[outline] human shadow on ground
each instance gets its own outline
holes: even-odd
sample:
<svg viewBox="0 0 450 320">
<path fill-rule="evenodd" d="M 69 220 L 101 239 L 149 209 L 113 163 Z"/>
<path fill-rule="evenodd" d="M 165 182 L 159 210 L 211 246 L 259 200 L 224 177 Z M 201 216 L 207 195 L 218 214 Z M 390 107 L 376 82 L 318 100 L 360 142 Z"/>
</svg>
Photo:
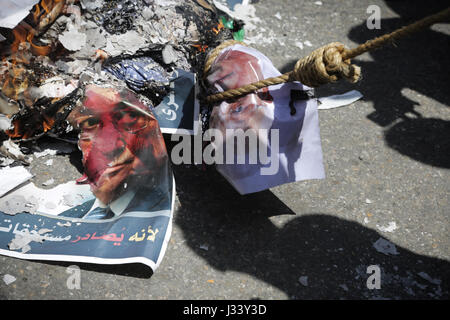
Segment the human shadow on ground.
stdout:
<svg viewBox="0 0 450 320">
<path fill-rule="evenodd" d="M 174 166 L 178 197 L 181 204 L 174 217 L 174 222 L 182 231 L 187 245 L 198 255 L 213 267 L 221 271 L 234 271 L 248 274 L 281 290 L 291 299 L 448 299 L 450 262 L 444 260 L 414 253 L 397 245 L 396 249 L 399 254 L 389 256 L 374 249 L 374 243 L 384 237 L 377 232 L 353 221 L 349 221 L 325 214 L 309 212 L 294 217 L 295 213 L 281 201 L 270 190 L 243 196 L 239 195 L 219 173 L 212 168 L 202 170 L 192 166 Z M 379 266 L 381 273 L 380 281 L 381 289 L 367 289 L 367 280 L 373 273 L 367 273 L 367 268 L 372 265 Z M 281 227 L 274 224 L 270 218 L 278 215 L 291 215 L 289 221 Z M 201 249 L 203 243 L 208 245 L 208 250 Z M 248 298 L 260 298 L 256 296 Z"/>
<path fill-rule="evenodd" d="M 360 65 L 365 75 L 360 84 L 364 89 L 365 100 L 373 101 L 375 110 L 367 117 L 372 121 L 385 128 L 385 139 L 388 146 L 414 159 L 434 166 L 450 168 L 450 121 L 434 118 L 421 113 L 416 106 L 421 105 L 421 101 L 414 101 L 419 96 L 408 94 L 409 90 L 437 101 L 436 108 L 449 107 L 450 96 L 448 88 L 450 81 L 450 58 L 448 54 L 450 47 L 450 36 L 430 28 L 397 41 L 395 47 L 388 45 L 386 49 L 374 50 L 369 53 L 373 61 L 359 61 L 355 59 L 355 63 Z M 369 30 L 365 23 L 354 28 L 349 31 L 349 38 L 358 43 L 362 43 L 369 39 L 389 32 L 420 19 L 426 16 L 440 11 L 448 7 L 448 1 L 386 1 L 387 5 L 398 14 L 401 18 L 381 19 L 381 29 Z"/>
<path fill-rule="evenodd" d="M 450 98 L 448 87 L 450 80 L 450 57 L 448 53 L 450 46 L 450 37 L 436 28 L 428 28 L 400 39 L 379 49 L 368 52 L 370 61 L 356 57 L 352 62 L 362 68 L 362 78 L 357 84 L 350 84 L 343 80 L 316 88 L 317 96 L 326 96 L 355 89 L 362 92 L 365 100 L 373 103 L 374 110 L 368 115 L 369 119 L 384 129 L 384 138 L 389 147 L 420 162 L 442 168 L 450 168 L 450 121 L 426 114 L 429 109 L 440 113 L 439 107 L 448 109 Z M 381 12 L 380 29 L 369 29 L 365 21 L 349 30 L 348 38 L 359 44 L 379 36 L 386 34 L 448 7 L 448 1 L 400 1 L 386 1 L 387 6 L 398 14 L 401 18 L 383 18 L 383 8 Z M 431 105 L 423 105 L 420 94 L 434 100 Z M 290 70 L 296 62 L 292 61 L 281 68 L 281 73 Z"/>
</svg>

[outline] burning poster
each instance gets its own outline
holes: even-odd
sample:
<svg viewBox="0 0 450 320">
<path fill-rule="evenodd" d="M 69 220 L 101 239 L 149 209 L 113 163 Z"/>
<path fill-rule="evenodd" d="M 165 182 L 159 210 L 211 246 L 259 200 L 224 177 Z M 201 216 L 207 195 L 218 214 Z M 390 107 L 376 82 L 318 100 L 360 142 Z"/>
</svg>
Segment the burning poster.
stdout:
<svg viewBox="0 0 450 320">
<path fill-rule="evenodd" d="M 141 92 L 146 95 L 152 97 L 152 101 L 160 102 L 153 110 L 162 132 L 171 134 L 176 133 L 180 130 L 186 130 L 191 134 L 196 134 L 199 122 L 199 102 L 197 98 L 198 92 L 196 77 L 195 73 L 190 72 L 180 69 L 176 69 L 172 71 L 167 71 L 157 62 L 149 56 L 145 55 L 144 56 L 120 59 L 120 57 L 109 59 L 103 64 L 103 69 L 120 79 L 125 81 L 128 87 L 136 92 Z M 159 51 L 161 52 L 174 51 L 169 44 Z M 172 52 L 171 56 L 176 55 Z"/>
<path fill-rule="evenodd" d="M 76 182 L 58 186 L 58 190 L 40 194 L 30 186 L 11 193 L 2 199 L 3 207 L 20 202 L 24 206 L 19 214 L 0 212 L 0 254 L 26 259 L 74 261 L 109 264 L 141 262 L 156 270 L 162 258 L 171 232 L 172 215 L 174 199 L 174 182 L 164 141 L 157 121 L 150 109 L 141 103 L 133 92 L 125 89 L 120 91 L 91 85 L 86 87 L 82 104 L 71 113 L 69 121 L 80 130 L 79 142 L 85 174 Z M 56 200 L 59 195 L 64 201 L 57 207 L 48 205 L 48 199 Z"/>
<path fill-rule="evenodd" d="M 311 89 L 297 82 L 268 87 L 252 94 L 248 94 L 237 99 L 223 101 L 212 109 L 209 125 L 215 152 L 217 170 L 232 184 L 239 193 L 244 194 L 261 191 L 281 184 L 308 179 L 324 179 L 324 172 L 318 122 L 317 101 L 308 94 Z M 281 75 L 269 59 L 256 50 L 242 45 L 236 44 L 223 50 L 216 59 L 210 69 L 207 78 L 209 86 L 220 92 L 240 87 L 264 79 Z"/>
<path fill-rule="evenodd" d="M 81 98 L 79 88 L 92 82 L 99 85 L 112 84 L 121 87 L 125 86 L 137 93 L 146 104 L 156 109 L 162 102 L 160 112 L 153 112 L 161 122 L 162 133 L 173 133 L 180 129 L 186 129 L 194 133 L 197 127 L 199 106 L 196 97 L 198 72 L 203 64 L 207 48 L 216 47 L 222 40 L 232 38 L 232 30 L 220 26 L 220 17 L 213 7 L 193 0 L 178 2 L 173 1 L 165 2 L 138 0 L 85 1 L 73 0 L 41 0 L 30 10 L 29 14 L 12 29 L 0 27 L 2 38 L 0 42 L 0 86 L 0 114 L 8 116 L 11 120 L 11 128 L 5 131 L 9 138 L 25 140 L 53 134 L 57 135 L 69 131 L 64 122 L 77 100 Z M 17 4 L 16 0 L 7 0 L 7 3 Z M 22 3 L 22 9 L 28 8 Z"/>
</svg>

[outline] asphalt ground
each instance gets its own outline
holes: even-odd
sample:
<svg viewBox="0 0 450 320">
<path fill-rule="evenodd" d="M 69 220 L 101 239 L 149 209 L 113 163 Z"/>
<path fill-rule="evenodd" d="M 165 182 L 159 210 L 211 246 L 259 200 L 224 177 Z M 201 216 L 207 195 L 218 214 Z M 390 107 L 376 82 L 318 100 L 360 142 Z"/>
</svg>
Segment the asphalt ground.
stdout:
<svg viewBox="0 0 450 320">
<path fill-rule="evenodd" d="M 356 85 L 343 82 L 323 86 L 316 90 L 317 97 L 343 93 L 356 88 L 364 95 L 363 99 L 343 108 L 319 111 L 320 125 L 326 179 L 287 184 L 252 195 L 241 196 L 213 169 L 186 165 L 174 166 L 177 194 L 172 235 L 163 262 L 153 275 L 144 265 L 111 266 L 22 260 L 0 256 L 0 275 L 10 274 L 17 279 L 9 285 L 0 280 L 0 299 L 101 299 L 198 300 L 261 299 L 266 300 L 323 299 L 425 299 L 448 300 L 450 288 L 449 203 L 450 184 L 449 35 L 449 23 L 437 25 L 382 49 L 357 57 L 354 62 L 362 68 L 363 78 Z M 257 28 L 248 33 L 248 38 L 260 40 L 252 45 L 269 57 L 281 72 L 290 71 L 296 60 L 328 42 L 339 41 L 351 47 L 447 7 L 445 1 L 394 1 L 366 0 L 334 1 L 262 0 L 256 3 Z M 80 153 L 35 158 L 30 167 L 37 185 L 52 177 L 59 183 L 77 178 Z M 367 29 L 368 5 L 377 5 L 381 11 L 381 29 Z M 81 289 L 69 289 L 67 267 L 76 264 L 81 270 Z M 388 255 L 377 251 L 373 245 L 381 238 L 390 241 L 397 249 L 398 255 Z M 369 288 L 374 272 L 370 265 L 380 270 L 380 289 Z M 43 163 L 51 157 L 55 160 L 51 169 Z"/>
</svg>

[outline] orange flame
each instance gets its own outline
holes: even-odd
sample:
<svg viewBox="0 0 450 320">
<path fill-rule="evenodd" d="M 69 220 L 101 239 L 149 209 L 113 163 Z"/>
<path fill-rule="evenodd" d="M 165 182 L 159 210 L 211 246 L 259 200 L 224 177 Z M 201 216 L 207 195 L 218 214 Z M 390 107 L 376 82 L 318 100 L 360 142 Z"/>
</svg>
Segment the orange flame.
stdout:
<svg viewBox="0 0 450 320">
<path fill-rule="evenodd" d="M 194 44 L 190 46 L 197 48 L 198 51 L 201 52 L 205 52 L 208 47 L 207 45 L 195 44 Z"/>
<path fill-rule="evenodd" d="M 43 131 L 46 132 L 52 128 L 55 122 L 56 121 L 52 118 L 44 115 L 43 127 Z"/>
<path fill-rule="evenodd" d="M 29 85 L 28 74 L 24 66 L 29 65 L 33 55 L 39 55 L 44 56 L 49 55 L 52 50 L 52 45 L 46 45 L 43 46 L 36 44 L 33 40 L 38 31 L 50 22 L 54 21 L 61 10 L 52 10 L 58 5 L 61 9 L 61 2 L 63 6 L 67 0 L 42 0 L 32 8 L 29 15 L 12 30 L 13 41 L 10 47 L 10 54 L 9 58 L 3 57 L 3 64 L 9 65 L 7 72 L 0 76 L 0 83 L 3 82 L 1 89 L 4 94 L 11 99 L 18 100 L 20 95 L 25 99 L 25 104 L 31 106 L 33 102 L 27 91 Z M 26 139 L 33 135 L 36 130 L 35 126 L 29 128 L 24 124 L 24 119 L 18 118 L 12 121 L 14 128 L 5 132 L 12 138 L 19 138 Z M 43 116 L 42 125 L 43 131 L 46 132 L 53 127 L 55 120 L 48 116 Z"/>
<path fill-rule="evenodd" d="M 23 137 L 22 134 L 20 132 L 21 123 L 20 122 L 17 118 L 12 121 L 13 129 L 9 130 L 6 130 L 5 132 L 8 136 L 12 138 L 16 138 L 25 137 L 25 134 Z"/>
<path fill-rule="evenodd" d="M 224 30 L 224 26 L 222 21 L 220 20 L 217 26 L 217 28 L 212 28 L 212 31 L 217 35 L 223 28 Z"/>
</svg>

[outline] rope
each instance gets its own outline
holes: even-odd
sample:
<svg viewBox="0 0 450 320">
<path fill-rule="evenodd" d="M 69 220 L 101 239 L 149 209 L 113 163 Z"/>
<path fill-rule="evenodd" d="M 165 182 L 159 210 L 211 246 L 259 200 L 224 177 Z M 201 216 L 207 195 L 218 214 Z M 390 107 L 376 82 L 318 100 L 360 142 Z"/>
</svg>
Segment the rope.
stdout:
<svg viewBox="0 0 450 320">
<path fill-rule="evenodd" d="M 366 52 L 379 48 L 387 43 L 421 30 L 426 28 L 438 22 L 444 21 L 450 17 L 450 7 L 442 11 L 424 18 L 411 24 L 398 29 L 388 34 L 369 40 L 353 49 L 346 49 L 342 43 L 336 42 L 331 43 L 315 50 L 309 55 L 299 60 L 294 66 L 294 70 L 276 77 L 266 79 L 237 88 L 214 94 L 206 97 L 206 103 L 210 104 L 221 101 L 238 97 L 258 90 L 265 87 L 278 84 L 294 81 L 298 81 L 310 87 L 317 87 L 324 84 L 337 81 L 342 78 L 354 83 L 359 80 L 361 72 L 360 67 L 352 64 L 350 60 Z M 204 73 L 205 78 L 215 60 L 222 50 L 229 46 L 236 44 L 245 45 L 241 42 L 231 40 L 223 43 L 213 50 L 210 54 L 205 64 Z"/>
</svg>

